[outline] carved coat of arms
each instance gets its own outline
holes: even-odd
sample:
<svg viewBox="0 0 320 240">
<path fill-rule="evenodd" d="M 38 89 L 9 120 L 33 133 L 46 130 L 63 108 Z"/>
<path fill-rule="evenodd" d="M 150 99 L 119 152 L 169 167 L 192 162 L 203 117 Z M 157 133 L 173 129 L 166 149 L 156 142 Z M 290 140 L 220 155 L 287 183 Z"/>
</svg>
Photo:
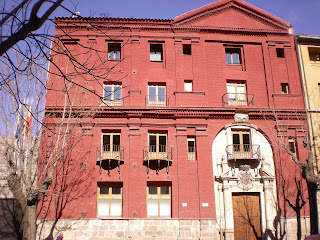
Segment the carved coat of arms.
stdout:
<svg viewBox="0 0 320 240">
<path fill-rule="evenodd" d="M 248 165 L 242 165 L 244 166 L 240 166 L 240 170 L 238 174 L 238 180 L 239 178 L 238 184 L 239 188 L 243 189 L 245 192 L 253 187 L 254 178 L 249 170 L 250 170 L 250 166 Z"/>
</svg>

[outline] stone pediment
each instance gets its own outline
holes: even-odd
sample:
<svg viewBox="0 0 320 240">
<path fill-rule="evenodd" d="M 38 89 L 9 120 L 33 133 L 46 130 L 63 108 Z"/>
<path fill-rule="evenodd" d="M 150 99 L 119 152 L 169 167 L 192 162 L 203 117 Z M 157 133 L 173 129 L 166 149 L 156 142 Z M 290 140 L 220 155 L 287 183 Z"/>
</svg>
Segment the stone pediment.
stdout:
<svg viewBox="0 0 320 240">
<path fill-rule="evenodd" d="M 212 27 L 216 27 L 230 29 L 249 29 L 274 30 L 285 30 L 289 31 L 291 28 L 291 24 L 280 19 L 274 16 L 241 0 L 220 0 L 220 1 L 213 3 L 191 11 L 179 16 L 174 19 L 173 25 L 186 26 Z"/>
</svg>

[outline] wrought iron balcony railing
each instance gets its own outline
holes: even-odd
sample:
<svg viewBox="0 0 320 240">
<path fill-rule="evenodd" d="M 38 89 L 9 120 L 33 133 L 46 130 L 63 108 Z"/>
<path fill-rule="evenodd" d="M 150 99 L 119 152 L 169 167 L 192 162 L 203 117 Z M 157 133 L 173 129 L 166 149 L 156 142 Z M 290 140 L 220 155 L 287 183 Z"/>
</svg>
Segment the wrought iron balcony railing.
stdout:
<svg viewBox="0 0 320 240">
<path fill-rule="evenodd" d="M 110 106 L 122 106 L 122 100 L 105 100 L 103 101 L 105 105 Z"/>
<path fill-rule="evenodd" d="M 169 104 L 169 96 L 161 95 L 147 95 L 145 99 L 146 105 L 147 106 L 168 106 Z"/>
<path fill-rule="evenodd" d="M 224 107 L 229 106 L 255 106 L 255 95 L 253 94 L 245 93 L 247 94 L 241 93 L 225 93 L 222 97 L 222 104 Z"/>
<path fill-rule="evenodd" d="M 172 153 L 171 148 L 165 145 L 152 145 L 148 146 L 145 146 L 143 151 L 144 153 L 143 159 L 146 160 L 162 160 L 171 161 L 172 159 Z"/>
<path fill-rule="evenodd" d="M 102 146 L 101 157 L 102 160 L 123 160 L 123 156 L 124 148 L 119 145 L 113 145 L 107 144 Z"/>
<path fill-rule="evenodd" d="M 261 159 L 260 146 L 261 145 L 253 144 L 231 144 L 233 145 L 229 145 L 226 147 L 227 159 L 230 160 L 247 160 L 245 159 L 251 160 L 249 159 L 256 160 Z"/>
</svg>

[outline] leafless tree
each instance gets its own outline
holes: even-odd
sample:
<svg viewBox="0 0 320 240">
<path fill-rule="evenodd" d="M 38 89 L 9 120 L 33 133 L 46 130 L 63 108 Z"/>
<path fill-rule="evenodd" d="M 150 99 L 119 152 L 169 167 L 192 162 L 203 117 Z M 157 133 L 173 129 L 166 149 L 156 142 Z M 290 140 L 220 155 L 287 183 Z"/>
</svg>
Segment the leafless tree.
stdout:
<svg viewBox="0 0 320 240">
<path fill-rule="evenodd" d="M 61 215 L 65 205 L 74 197 L 71 193 L 76 191 L 84 179 L 68 178 L 69 175 L 75 176 L 83 171 L 83 167 L 73 160 L 76 152 L 83 136 L 83 131 L 79 126 L 83 119 L 90 119 L 101 104 L 106 106 L 105 97 L 101 92 L 91 88 L 89 83 L 95 82 L 102 90 L 104 82 L 109 80 L 109 75 L 123 59 L 114 64 L 107 64 L 107 58 L 108 52 L 102 49 L 98 49 L 94 41 L 83 44 L 73 37 L 75 33 L 63 27 L 64 23 L 48 18 L 60 6 L 76 19 L 81 19 L 83 25 L 92 32 L 113 41 L 108 35 L 108 28 L 102 27 L 103 23 L 95 23 L 84 18 L 62 6 L 63 0 L 36 0 L 10 1 L 5 0 L 1 2 L 0 25 L 0 99 L 2 131 L 0 141 L 5 150 L 0 156 L 1 161 L 5 164 L 7 183 L 22 211 L 22 218 L 19 230 L 24 239 L 36 239 L 36 209 L 40 201 L 42 207 L 47 205 L 40 200 L 44 197 L 54 200 L 55 210 L 54 218 L 58 219 Z M 45 92 L 56 92 L 56 104 L 50 108 L 45 108 Z M 80 105 L 91 105 L 96 106 L 94 111 L 87 111 Z M 59 34 L 52 34 L 47 23 L 55 27 Z M 26 118 L 27 114 L 32 117 L 32 127 L 27 125 L 31 120 Z M 60 84 L 53 84 L 54 81 L 48 82 L 48 78 L 56 80 Z M 126 75 L 120 75 L 119 80 L 123 79 Z M 96 100 L 93 104 L 90 99 Z M 81 23 L 70 23 L 76 25 Z M 46 138 L 46 144 L 43 143 Z"/>
<path fill-rule="evenodd" d="M 306 119 L 306 114 L 304 110 L 291 111 L 284 109 L 274 110 L 272 114 L 264 118 L 269 120 L 272 118 L 275 122 L 276 131 L 273 136 L 269 136 L 269 140 L 275 150 L 279 151 L 281 157 L 279 165 L 277 166 L 278 172 L 278 178 L 280 185 L 277 187 L 282 194 L 285 202 L 295 211 L 297 218 L 297 238 L 301 240 L 301 231 L 300 212 L 306 203 L 306 196 L 307 194 L 310 210 L 310 222 L 311 234 L 318 234 L 318 217 L 316 193 L 320 178 L 316 172 L 314 167 L 317 160 L 308 139 Z M 301 136 L 297 139 L 289 134 L 292 121 L 295 121 L 295 126 L 305 137 Z M 307 157 L 303 159 L 299 157 L 300 152 L 304 152 Z M 308 193 L 305 193 L 304 186 L 306 182 Z M 284 166 L 286 166 L 286 170 L 282 170 Z M 300 170 L 291 171 L 296 168 Z M 300 148 L 296 147 L 300 144 Z"/>
</svg>

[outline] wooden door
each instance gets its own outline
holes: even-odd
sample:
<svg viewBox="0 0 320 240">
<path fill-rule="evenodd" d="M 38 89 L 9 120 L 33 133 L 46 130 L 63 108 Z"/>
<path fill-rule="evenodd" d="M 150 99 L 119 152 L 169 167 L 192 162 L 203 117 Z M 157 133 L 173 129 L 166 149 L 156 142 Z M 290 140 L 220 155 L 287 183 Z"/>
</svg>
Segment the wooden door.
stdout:
<svg viewBox="0 0 320 240">
<path fill-rule="evenodd" d="M 261 234 L 261 230 L 260 207 L 260 200 L 258 194 L 248 194 L 243 193 L 239 194 L 233 194 L 232 198 L 233 202 L 234 226 L 234 240 L 255 240 L 262 239 Z"/>
</svg>

